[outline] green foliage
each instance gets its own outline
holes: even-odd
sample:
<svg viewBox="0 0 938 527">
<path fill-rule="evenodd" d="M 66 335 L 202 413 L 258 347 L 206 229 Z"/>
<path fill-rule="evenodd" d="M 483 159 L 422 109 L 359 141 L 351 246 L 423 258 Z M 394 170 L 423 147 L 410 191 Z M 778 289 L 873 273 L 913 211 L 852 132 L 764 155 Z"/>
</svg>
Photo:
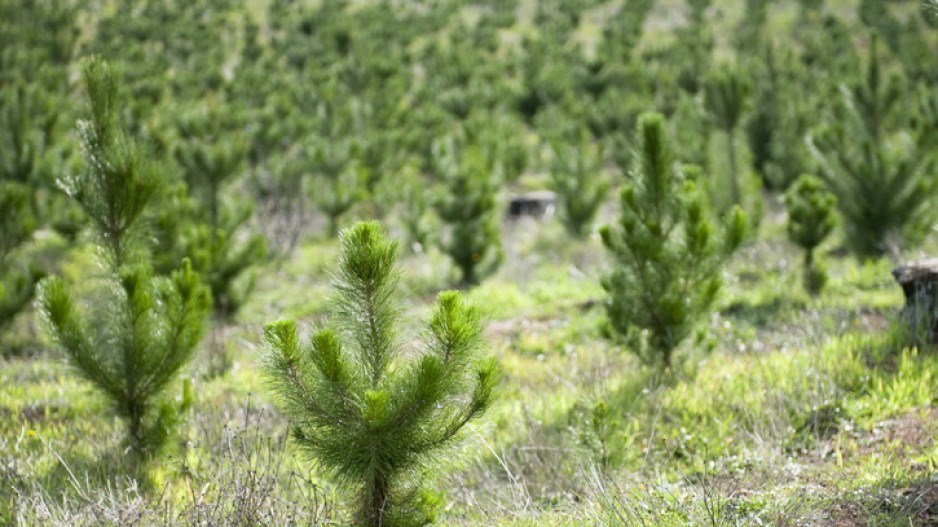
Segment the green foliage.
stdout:
<svg viewBox="0 0 938 527">
<path fill-rule="evenodd" d="M 726 153 L 728 164 L 732 205 L 741 205 L 743 201 L 737 166 L 736 139 L 736 132 L 749 105 L 749 99 L 751 92 L 751 83 L 738 68 L 730 66 L 723 66 L 715 70 L 706 80 L 704 87 L 704 96 L 705 106 L 715 125 L 726 134 Z"/>
<path fill-rule="evenodd" d="M 448 236 L 442 240 L 442 249 L 451 257 L 461 273 L 462 284 L 474 285 L 487 273 L 492 271 L 500 263 L 502 256 L 501 244 L 500 219 L 496 209 L 499 181 L 484 150 L 472 144 L 457 153 L 455 142 L 450 139 L 437 143 L 434 153 L 436 172 L 442 187 L 434 203 L 434 207 L 441 220 L 448 225 Z"/>
<path fill-rule="evenodd" d="M 465 303 L 458 292 L 441 292 L 424 334 L 425 347 L 414 356 L 405 353 L 398 333 L 400 310 L 394 299 L 397 289 L 396 244 L 387 240 L 376 222 L 358 223 L 341 234 L 342 248 L 335 285 L 335 328 L 316 331 L 307 346 L 300 345 L 294 321 L 282 321 L 266 325 L 265 336 L 269 351 L 266 372 L 280 408 L 290 422 L 292 436 L 303 452 L 338 483 L 357 493 L 356 524 L 379 526 L 423 525 L 433 517 L 435 501 L 424 482 L 447 448 L 455 443 L 464 427 L 481 416 L 492 403 L 499 376 L 495 362 L 484 356 L 483 327 L 479 311 Z"/>
<path fill-rule="evenodd" d="M 827 191 L 822 180 L 808 175 L 802 175 L 791 187 L 785 195 L 784 200 L 789 216 L 787 232 L 790 240 L 805 250 L 804 265 L 804 284 L 807 291 L 813 295 L 819 294 L 826 282 L 826 273 L 823 267 L 815 261 L 814 251 L 827 237 L 835 227 L 835 213 L 836 199 L 834 195 Z"/>
<path fill-rule="evenodd" d="M 717 234 L 704 198 L 697 186 L 699 170 L 693 167 L 675 168 L 670 144 L 665 134 L 663 116 L 656 114 L 647 114 L 640 118 L 635 137 L 636 149 L 629 182 L 621 191 L 621 215 L 618 225 L 604 227 L 601 231 L 603 242 L 614 259 L 614 271 L 603 279 L 603 286 L 610 295 L 606 305 L 610 328 L 625 340 L 644 361 L 666 368 L 670 368 L 675 349 L 693 332 L 699 322 L 710 310 L 721 288 L 721 271 L 724 260 L 741 244 L 745 231 L 745 216 L 737 206 L 719 225 L 725 232 Z"/>
<path fill-rule="evenodd" d="M 924 117 L 914 122 L 905 110 L 907 100 L 896 77 L 883 77 L 875 36 L 866 69 L 853 83 L 841 85 L 841 96 L 833 110 L 833 115 L 808 136 L 808 144 L 820 167 L 820 174 L 836 197 L 850 247 L 857 256 L 866 257 L 884 254 L 896 246 L 915 246 L 934 223 L 936 211 L 931 205 L 938 189 L 938 180 L 934 176 L 934 131 L 938 122 L 930 118 L 926 106 L 918 110 Z"/>
<path fill-rule="evenodd" d="M 768 10 L 770 2 L 767 0 L 746 0 L 744 15 L 740 22 L 736 32 L 734 45 L 738 53 L 742 55 L 756 52 L 761 48 L 768 19 Z"/>
<path fill-rule="evenodd" d="M 310 148 L 310 156 L 314 170 L 309 192 L 319 209 L 326 215 L 328 222 L 327 230 L 330 236 L 338 235 L 340 224 L 340 218 L 356 204 L 364 199 L 368 194 L 367 190 L 368 172 L 361 158 L 361 146 L 356 140 L 344 139 L 327 145 L 320 144 Z"/>
<path fill-rule="evenodd" d="M 78 129 L 85 158 L 85 170 L 62 184 L 92 220 L 104 265 L 103 285 L 93 301 L 92 316 L 85 319 L 60 278 L 51 276 L 40 283 L 38 304 L 50 331 L 78 373 L 98 389 L 126 424 L 128 442 L 136 457 L 155 454 L 166 441 L 188 402 L 178 406 L 165 397 L 165 392 L 196 349 L 202 335 L 205 316 L 210 309 L 210 294 L 187 262 L 169 278 L 153 276 L 145 250 L 137 243 L 143 236 L 141 221 L 147 208 L 152 207 L 161 187 L 161 176 L 143 148 L 114 123 L 120 110 L 117 73 L 106 63 L 93 57 L 84 64 L 83 76 L 90 108 L 90 120 L 79 122 Z"/>
<path fill-rule="evenodd" d="M 802 68 L 798 66 L 796 57 L 787 50 L 766 45 L 764 57 L 753 61 L 757 74 L 753 108 L 745 128 L 749 148 L 752 154 L 752 167 L 761 177 L 765 187 L 770 190 L 783 191 L 801 174 L 806 170 L 809 156 L 803 140 L 811 115 L 811 101 L 804 100 L 807 95 L 801 85 Z"/>
<path fill-rule="evenodd" d="M 32 299 L 35 283 L 43 274 L 37 269 L 24 269 L 14 253 L 31 238 L 35 227 L 35 221 L 30 204 L 29 193 L 25 185 L 13 182 L 0 181 L 0 209 L 4 212 L 0 217 L 0 332 L 4 329 L 12 320 Z"/>
<path fill-rule="evenodd" d="M 558 142 L 553 145 L 554 160 L 551 169 L 551 188 L 556 193 L 557 213 L 569 233 L 579 237 L 589 233 L 594 219 L 599 208 L 604 202 L 610 187 L 610 181 L 602 174 L 603 162 L 603 150 L 589 139 L 588 135 L 583 134 L 578 144 L 567 144 Z"/>
<path fill-rule="evenodd" d="M 408 239 L 410 249 L 415 252 L 421 252 L 427 248 L 433 243 L 437 226 L 430 214 L 430 208 L 426 198 L 425 183 L 416 172 L 415 167 L 407 166 L 401 176 L 398 185 L 401 194 L 401 206 L 398 213 Z"/>
<path fill-rule="evenodd" d="M 923 11 L 924 20 L 914 15 L 908 16 L 903 24 L 890 10 L 889 3 L 882 0 L 861 0 L 858 11 L 861 21 L 868 27 L 873 29 L 900 61 L 910 78 L 916 80 L 923 80 L 932 84 L 938 80 L 938 59 L 926 35 L 921 29 L 922 22 L 928 23 L 929 19 L 927 10 Z M 923 8 L 928 3 L 923 3 Z"/>
<path fill-rule="evenodd" d="M 231 117 L 225 114 L 226 109 L 213 100 L 205 104 L 181 116 L 178 123 L 180 139 L 173 147 L 176 160 L 182 169 L 188 192 L 178 194 L 173 206 L 160 210 L 158 224 L 161 228 L 161 242 L 171 247 L 160 256 L 161 270 L 173 269 L 182 258 L 190 258 L 193 268 L 203 276 L 212 294 L 215 317 L 221 320 L 232 318 L 250 293 L 252 280 L 239 287 L 237 280 L 253 266 L 265 260 L 266 248 L 263 237 L 243 232 L 253 213 L 253 205 L 250 199 L 232 188 L 247 155 L 247 144 L 237 135 L 229 131 L 234 127 Z"/>
</svg>

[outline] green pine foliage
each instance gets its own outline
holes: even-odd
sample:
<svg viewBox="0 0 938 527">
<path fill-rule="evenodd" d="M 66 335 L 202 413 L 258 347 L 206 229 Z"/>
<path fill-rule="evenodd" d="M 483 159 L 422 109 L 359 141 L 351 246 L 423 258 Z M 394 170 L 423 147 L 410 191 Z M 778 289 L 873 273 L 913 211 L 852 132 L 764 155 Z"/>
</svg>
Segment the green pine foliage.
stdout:
<svg viewBox="0 0 938 527">
<path fill-rule="evenodd" d="M 933 84 L 938 80 L 938 58 L 931 47 L 927 32 L 929 21 L 927 10 L 927 2 L 922 2 L 922 17 L 911 14 L 902 21 L 891 12 L 889 2 L 882 0 L 861 0 L 858 11 L 861 21 L 882 39 L 902 65 L 909 78 L 915 80 L 920 80 Z"/>
<path fill-rule="evenodd" d="M 734 40 L 734 45 L 739 55 L 757 53 L 764 41 L 768 18 L 769 0 L 745 0 L 745 9 L 743 18 L 739 22 Z"/>
<path fill-rule="evenodd" d="M 251 267 L 265 260 L 266 248 L 263 238 L 256 234 L 245 232 L 254 209 L 250 198 L 232 188 L 247 155 L 247 145 L 242 138 L 230 131 L 234 126 L 230 118 L 225 118 L 225 108 L 217 103 L 210 102 L 182 116 L 178 125 L 181 138 L 174 148 L 175 157 L 182 170 L 189 193 L 181 201 L 193 200 L 182 207 L 166 210 L 171 214 L 183 213 L 181 221 L 169 221 L 179 227 L 176 232 L 169 231 L 177 239 L 178 247 L 173 251 L 175 263 L 183 257 L 190 258 L 194 269 L 203 276 L 212 294 L 215 317 L 221 321 L 235 316 L 252 289 L 253 280 L 239 281 Z"/>
<path fill-rule="evenodd" d="M 17 256 L 18 250 L 32 237 L 36 224 L 31 205 L 28 187 L 22 184 L 10 181 L 0 181 L 0 220 L 0 332 L 4 329 L 13 319 L 32 299 L 35 283 L 41 276 L 41 272 L 36 269 L 29 269 Z"/>
<path fill-rule="evenodd" d="M 601 281 L 609 296 L 606 304 L 609 326 L 615 336 L 620 337 L 646 362 L 665 368 L 671 367 L 675 350 L 694 330 L 711 309 L 721 289 L 721 274 L 723 263 L 737 248 L 745 235 L 746 222 L 744 213 L 737 207 L 719 224 L 712 221 L 705 197 L 697 185 L 700 171 L 693 167 L 676 168 L 670 144 L 665 134 L 664 118 L 658 114 L 645 114 L 640 119 L 635 136 L 636 150 L 629 183 L 621 190 L 621 216 L 617 225 L 604 227 L 601 232 L 603 242 L 614 260 L 613 272 Z"/>
<path fill-rule="evenodd" d="M 450 256 L 460 271 L 462 284 L 473 285 L 499 265 L 502 258 L 500 220 L 496 210 L 499 181 L 484 150 L 474 145 L 467 146 L 458 154 L 453 140 L 438 142 L 434 155 L 436 171 L 442 187 L 434 203 L 434 207 L 441 221 L 446 224 L 448 233 L 441 242 L 443 251 Z"/>
<path fill-rule="evenodd" d="M 340 230 L 340 220 L 354 205 L 367 197 L 368 172 L 362 160 L 362 147 L 356 140 L 343 138 L 326 144 L 319 144 L 307 147 L 313 170 L 309 191 L 313 200 L 321 212 L 327 217 L 327 233 L 334 238 Z"/>
<path fill-rule="evenodd" d="M 716 68 L 706 80 L 704 87 L 704 96 L 705 106 L 716 127 L 724 133 L 726 138 L 726 153 L 731 199 L 732 205 L 741 205 L 743 201 L 739 172 L 737 165 L 737 148 L 736 133 L 741 124 L 750 102 L 751 84 L 739 69 L 729 66 Z"/>
<path fill-rule="evenodd" d="M 432 217 L 429 204 L 426 198 L 425 183 L 419 175 L 416 168 L 408 164 L 402 172 L 398 182 L 401 204 L 398 214 L 406 235 L 409 248 L 415 253 L 421 253 L 433 243 L 438 226 Z"/>
<path fill-rule="evenodd" d="M 763 56 L 752 65 L 757 73 L 753 108 L 745 127 L 747 141 L 752 157 L 752 167 L 761 178 L 765 189 L 783 192 L 798 177 L 808 169 L 809 156 L 803 140 L 812 114 L 811 101 L 800 82 L 803 71 L 794 55 L 785 49 L 766 44 Z"/>
<path fill-rule="evenodd" d="M 820 168 L 820 174 L 831 191 L 835 194 L 850 248 L 859 257 L 870 257 L 882 255 L 900 246 L 916 246 L 935 222 L 936 212 L 933 202 L 938 192 L 938 179 L 934 175 L 936 122 L 932 119 L 913 119 L 910 114 L 919 113 L 927 117 L 927 106 L 911 112 L 905 111 L 912 99 L 904 96 L 898 78 L 884 75 L 881 69 L 877 41 L 874 37 L 866 70 L 853 82 L 841 86 L 841 96 L 828 119 L 808 136 L 808 145 Z"/>
<path fill-rule="evenodd" d="M 210 294 L 187 262 L 169 277 L 154 276 L 143 243 L 145 232 L 143 221 L 146 210 L 156 203 L 163 179 L 147 150 L 114 123 L 120 112 L 117 73 L 106 63 L 93 57 L 84 64 L 83 76 L 90 108 L 90 120 L 79 122 L 78 131 L 85 160 L 84 171 L 62 182 L 64 190 L 78 203 L 92 221 L 103 265 L 102 284 L 89 310 L 80 309 L 59 277 L 50 277 L 39 283 L 38 305 L 50 331 L 76 371 L 99 390 L 126 425 L 127 440 L 137 460 L 156 453 L 170 436 L 191 398 L 185 396 L 180 406 L 165 395 L 168 389 L 195 351 L 203 333 L 204 320 L 210 308 Z"/>
<path fill-rule="evenodd" d="M 466 303 L 457 291 L 441 292 L 422 338 L 421 351 L 406 350 L 400 332 L 400 307 L 395 297 L 398 289 L 397 244 L 388 241 L 377 222 L 362 222 L 341 233 L 342 251 L 335 280 L 335 327 L 317 331 L 305 346 L 300 343 L 294 321 L 269 323 L 264 331 L 269 353 L 265 371 L 280 408 L 291 424 L 291 435 L 304 454 L 343 487 L 356 494 L 356 525 L 387 526 L 426 525 L 440 499 L 430 492 L 426 483 L 468 423 L 477 420 L 492 404 L 499 377 L 496 363 L 486 354 L 480 312 Z"/>
<path fill-rule="evenodd" d="M 569 144 L 558 142 L 553 146 L 554 159 L 551 168 L 551 187 L 556 195 L 557 214 L 569 233 L 581 237 L 589 233 L 596 214 L 606 198 L 610 187 L 610 182 L 602 172 L 604 158 L 602 148 L 590 140 L 587 134 L 582 134 L 579 144 Z"/>
<path fill-rule="evenodd" d="M 785 194 L 784 201 L 789 215 L 787 231 L 790 240 L 805 250 L 803 283 L 807 291 L 813 295 L 818 295 L 826 284 L 827 274 L 823 266 L 816 261 L 815 250 L 829 235 L 836 225 L 835 212 L 836 197 L 826 189 L 823 181 L 813 176 L 802 175 Z"/>
</svg>

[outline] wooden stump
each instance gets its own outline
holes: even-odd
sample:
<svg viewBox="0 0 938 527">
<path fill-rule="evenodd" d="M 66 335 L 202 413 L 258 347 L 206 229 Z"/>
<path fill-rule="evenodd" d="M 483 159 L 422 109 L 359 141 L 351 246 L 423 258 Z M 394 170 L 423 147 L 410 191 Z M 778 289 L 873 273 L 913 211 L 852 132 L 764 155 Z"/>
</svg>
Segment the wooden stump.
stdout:
<svg viewBox="0 0 938 527">
<path fill-rule="evenodd" d="M 928 343 L 938 343 L 938 258 L 929 258 L 906 265 L 899 266 L 893 270 L 893 275 L 904 291 L 906 303 L 903 313 L 909 324 L 914 334 L 924 330 Z"/>
<path fill-rule="evenodd" d="M 509 208 L 509 216 L 513 218 L 518 218 L 524 216 L 528 216 L 538 218 L 549 216 L 553 213 L 556 198 L 553 192 L 545 191 L 537 191 L 511 197 Z"/>
</svg>

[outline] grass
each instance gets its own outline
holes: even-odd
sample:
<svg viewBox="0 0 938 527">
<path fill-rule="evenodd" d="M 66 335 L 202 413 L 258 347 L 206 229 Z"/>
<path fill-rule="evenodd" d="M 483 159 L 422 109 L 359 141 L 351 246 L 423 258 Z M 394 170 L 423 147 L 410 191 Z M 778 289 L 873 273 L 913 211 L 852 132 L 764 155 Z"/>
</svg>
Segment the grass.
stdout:
<svg viewBox="0 0 938 527">
<path fill-rule="evenodd" d="M 759 237 L 730 264 L 719 309 L 707 325 L 709 340 L 683 347 L 684 368 L 674 377 L 662 378 L 599 336 L 603 316 L 598 278 L 607 265 L 599 240 L 568 241 L 554 220 L 505 224 L 506 265 L 468 295 L 489 317 L 489 339 L 506 373 L 500 400 L 485 425 L 472 431 L 463 458 L 453 462 L 440 482 L 450 500 L 442 525 L 722 525 L 761 524 L 908 525 L 929 517 L 938 452 L 935 442 L 938 353 L 903 349 L 896 315 L 904 299 L 891 279 L 889 261 L 859 264 L 826 248 L 833 281 L 820 298 L 812 299 L 799 289 L 798 252 L 783 239 L 782 215 L 768 212 Z M 296 458 L 286 438 L 286 423 L 272 411 L 257 366 L 261 356 L 260 323 L 283 316 L 315 323 L 325 317 L 328 273 L 337 250 L 334 240 L 310 239 L 291 259 L 259 270 L 257 293 L 223 337 L 235 356 L 232 370 L 220 377 L 203 376 L 206 360 L 201 356 L 188 372 L 198 399 L 170 456 L 138 477 L 123 461 L 119 425 L 88 386 L 76 379 L 38 331 L 34 332 L 36 355 L 9 358 L 0 369 L 0 513 L 25 525 L 108 524 L 193 524 L 210 520 L 251 525 L 324 524 L 345 518 L 344 500 Z M 453 275 L 445 259 L 434 253 L 404 257 L 404 288 L 412 293 L 408 316 L 423 317 L 434 295 Z M 62 268 L 76 278 L 93 265 L 86 251 L 73 251 Z"/>
</svg>

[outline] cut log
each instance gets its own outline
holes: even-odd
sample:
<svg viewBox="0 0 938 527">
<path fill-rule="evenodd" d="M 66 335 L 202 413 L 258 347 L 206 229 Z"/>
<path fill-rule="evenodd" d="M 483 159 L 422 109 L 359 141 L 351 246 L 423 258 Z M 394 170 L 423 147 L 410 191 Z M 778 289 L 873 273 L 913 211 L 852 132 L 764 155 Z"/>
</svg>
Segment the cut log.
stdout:
<svg viewBox="0 0 938 527">
<path fill-rule="evenodd" d="M 921 331 L 929 343 L 938 343 L 938 258 L 930 258 L 900 266 L 893 270 L 893 276 L 903 289 L 906 300 L 906 304 L 903 313 L 909 324 L 914 335 Z"/>
<path fill-rule="evenodd" d="M 518 218 L 524 216 L 529 216 L 537 218 L 553 215 L 555 203 L 555 196 L 553 192 L 545 191 L 537 191 L 514 196 L 511 199 L 509 207 L 509 216 L 513 218 Z"/>
</svg>

